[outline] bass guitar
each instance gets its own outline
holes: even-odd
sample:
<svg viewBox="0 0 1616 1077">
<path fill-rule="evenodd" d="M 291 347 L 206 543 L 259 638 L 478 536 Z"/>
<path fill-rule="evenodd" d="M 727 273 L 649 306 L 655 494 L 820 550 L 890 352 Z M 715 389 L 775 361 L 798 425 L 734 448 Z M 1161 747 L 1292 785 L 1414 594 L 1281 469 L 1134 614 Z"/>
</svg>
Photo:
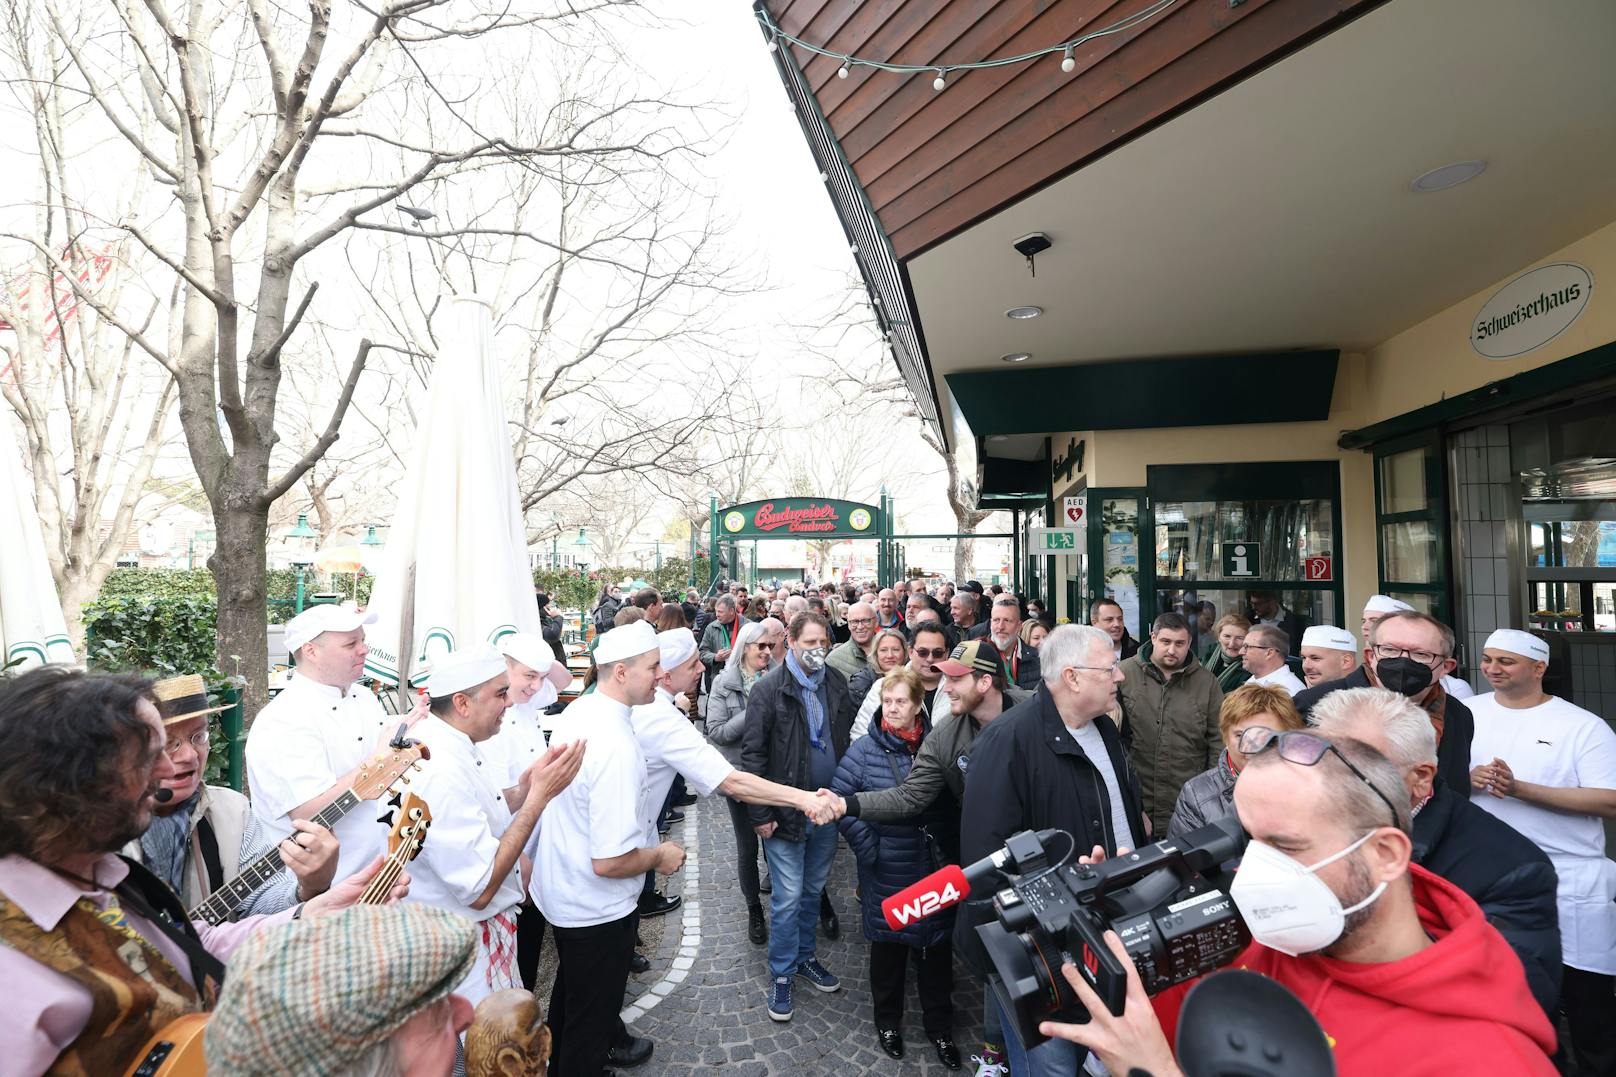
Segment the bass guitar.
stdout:
<svg viewBox="0 0 1616 1077">
<path fill-rule="evenodd" d="M 400 782 L 407 785 L 409 770 L 419 769 L 420 760 L 430 757 L 426 746 L 404 737 L 404 726 L 384 750 L 362 764 L 352 786 L 310 820 L 328 830 L 362 803 L 379 798 Z M 223 923 L 248 899 L 284 869 L 278 842 L 233 879 L 187 912 L 190 919 L 216 925 Z"/>
<path fill-rule="evenodd" d="M 208 1012 L 185 1014 L 171 1022 L 150 1039 L 136 1057 L 136 1061 L 125 1073 L 125 1077 L 207 1077 L 204 1043 Z M 431 814 L 427 802 L 412 793 L 392 796 L 390 802 L 395 809 L 387 818 L 391 825 L 388 857 L 355 904 L 383 904 L 406 867 L 419 853 L 431 822 Z"/>
</svg>

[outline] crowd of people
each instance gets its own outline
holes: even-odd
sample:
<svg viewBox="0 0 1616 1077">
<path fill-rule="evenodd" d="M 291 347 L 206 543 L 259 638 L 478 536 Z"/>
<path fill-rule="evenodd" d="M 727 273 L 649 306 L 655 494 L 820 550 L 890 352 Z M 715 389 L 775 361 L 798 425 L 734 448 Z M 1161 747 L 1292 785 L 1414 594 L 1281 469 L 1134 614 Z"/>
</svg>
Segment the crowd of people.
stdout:
<svg viewBox="0 0 1616 1077">
<path fill-rule="evenodd" d="M 1544 691 L 1549 647 L 1528 631 L 1496 631 L 1480 656 L 1487 694 L 1457 680 L 1453 630 L 1396 600 L 1374 595 L 1357 628 L 1308 623 L 1268 593 L 1221 617 L 1201 606 L 1160 612 L 1136 641 L 1116 600 L 1097 599 L 1081 624 L 1058 623 L 1036 598 L 974 583 L 910 580 L 902 587 L 728 585 L 715 595 L 603 592 L 594 610 L 588 687 L 571 703 L 558 626 L 456 651 L 434 665 L 414 711 L 391 716 L 365 681 L 367 612 L 350 606 L 313 606 L 286 625 L 294 674 L 253 723 L 244 749 L 250 797 L 206 783 L 211 705 L 199 675 L 149 681 L 46 667 L 0 681 L 0 974 L 19 988 L 0 1031 L 0 1073 L 125 1073 L 170 1022 L 206 1011 L 206 1057 L 218 1073 L 444 1074 L 470 1071 L 474 1050 L 497 1039 L 526 1072 L 588 1077 L 646 1062 L 655 1046 L 619 1019 L 644 919 L 679 907 L 655 882 L 680 871 L 685 850 L 666 836 L 699 795 L 725 796 L 767 1018 L 784 1023 L 842 981 L 819 957 L 818 939 L 843 930 L 827 880 L 843 842 L 858 871 L 856 927 L 867 943 L 871 1033 L 887 1056 L 903 1059 L 906 982 L 914 980 L 927 1046 L 946 1069 L 963 1068 L 952 998 L 956 975 L 993 975 L 976 929 L 996 916 L 990 897 L 893 927 L 881 904 L 944 865 L 981 861 L 1023 830 L 1062 830 L 1091 864 L 1232 817 L 1249 837 L 1228 890 L 1253 939 L 1234 962 L 1288 987 L 1328 1033 L 1340 1073 L 1616 1073 L 1616 868 L 1605 855 L 1603 819 L 1616 816 L 1616 736 L 1602 719 Z M 1188 983 L 1147 999 L 1118 939 L 1107 939 L 1130 973 L 1123 1012 L 1110 1013 L 1070 965 L 1060 971 L 1092 1015 L 1083 1025 L 1046 1021 L 1034 1046 L 991 990 L 968 1058 L 978 1076 L 1078 1074 L 1091 1055 L 1114 1072 L 1178 1073 L 1173 1037 Z M 546 1015 L 531 995 L 546 938 L 556 954 Z"/>
</svg>

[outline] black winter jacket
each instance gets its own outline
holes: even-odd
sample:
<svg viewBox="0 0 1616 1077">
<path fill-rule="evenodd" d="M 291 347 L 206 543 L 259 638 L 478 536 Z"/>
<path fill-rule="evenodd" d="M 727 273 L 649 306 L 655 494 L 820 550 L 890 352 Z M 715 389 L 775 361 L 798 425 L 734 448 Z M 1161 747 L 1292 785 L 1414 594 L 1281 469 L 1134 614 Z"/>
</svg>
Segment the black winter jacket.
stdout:
<svg viewBox="0 0 1616 1077">
<path fill-rule="evenodd" d="M 1104 780 L 1062 722 L 1047 685 L 1040 683 L 1032 697 L 1001 714 L 977 736 L 971 750 L 961 817 L 961 863 L 970 864 L 1001 848 L 1010 836 L 1021 831 L 1058 828 L 1071 833 L 1081 854 L 1100 844 L 1112 855 L 1119 845 L 1137 849 L 1144 841 L 1140 787 L 1115 724 L 1105 714 L 1092 719 L 1104 742 L 1127 814 L 1126 820 L 1113 820 Z M 969 900 L 956 928 L 955 946 L 981 977 L 989 971 L 974 927 L 992 920 L 991 892 Z"/>
<path fill-rule="evenodd" d="M 1437 751 L 1438 772 L 1437 784 L 1448 787 L 1461 797 L 1468 800 L 1471 791 L 1470 774 L 1471 747 L 1474 733 L 1473 715 L 1462 702 L 1448 694 L 1445 699 L 1443 728 Z M 1293 703 L 1304 718 L 1308 717 L 1313 706 L 1328 694 L 1341 689 L 1372 687 L 1366 667 L 1361 665 L 1346 677 L 1305 689 L 1294 697 Z"/>
<path fill-rule="evenodd" d="M 1480 906 L 1488 922 L 1498 930 L 1520 958 L 1533 995 L 1553 1021 L 1562 978 L 1562 954 L 1556 901 L 1557 877 L 1551 861 L 1538 846 L 1498 818 L 1438 783 L 1434 795 L 1413 819 L 1413 860 L 1460 888 Z"/>
<path fill-rule="evenodd" d="M 784 661 L 756 681 L 747 700 L 746 721 L 742 740 L 741 769 L 784 785 L 811 790 L 809 762 L 810 743 L 807 720 L 800 688 Z M 825 667 L 828 704 L 826 719 L 834 759 L 839 761 L 848 749 L 854 715 L 845 679 L 837 670 Z M 776 837 L 792 841 L 806 841 L 806 815 L 794 809 L 750 804 L 749 814 L 754 826 L 777 822 Z"/>
<path fill-rule="evenodd" d="M 911 823 L 876 823 L 845 816 L 838 824 L 857 860 L 864 936 L 871 942 L 897 942 L 916 947 L 936 946 L 948 939 L 953 927 L 953 910 L 930 916 L 895 932 L 887 926 L 880 907 L 883 900 L 921 879 L 942 865 L 934 861 L 922 826 L 941 824 L 941 805 L 935 805 Z M 840 795 L 891 788 L 902 783 L 915 761 L 899 738 L 877 723 L 870 732 L 853 743 L 841 761 L 831 788 Z M 931 736 L 930 722 L 922 716 L 925 736 Z"/>
</svg>

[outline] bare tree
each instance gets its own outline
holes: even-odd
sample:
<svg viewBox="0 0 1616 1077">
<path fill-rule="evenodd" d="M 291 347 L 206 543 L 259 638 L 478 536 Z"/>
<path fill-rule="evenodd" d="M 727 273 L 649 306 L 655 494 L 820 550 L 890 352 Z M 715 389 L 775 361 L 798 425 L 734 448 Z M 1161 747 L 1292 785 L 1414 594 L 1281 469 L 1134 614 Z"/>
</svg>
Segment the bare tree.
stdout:
<svg viewBox="0 0 1616 1077">
<path fill-rule="evenodd" d="M 165 0 L 120 0 L 79 10 L 42 0 L 54 38 L 71 63 L 52 77 L 93 102 L 136 166 L 170 192 L 125 225 L 151 262 L 183 283 L 176 339 L 164 342 L 84 289 L 74 290 L 173 377 L 189 455 L 214 515 L 218 546 L 209 563 L 218 584 L 220 665 L 243 670 L 249 713 L 263 704 L 266 678 L 265 551 L 270 506 L 298 485 L 338 438 L 361 377 L 376 349 L 409 346 L 407 339 L 360 339 L 313 443 L 282 467 L 275 462 L 284 353 L 312 312 L 334 323 L 344 310 L 314 305 L 321 284 L 335 268 L 332 241 L 366 229 L 389 250 L 408 246 L 399 235 L 448 242 L 475 232 L 486 207 L 475 201 L 479 186 L 455 181 L 524 171 L 550 182 L 568 162 L 656 160 L 675 144 L 655 123 L 642 124 L 626 144 L 607 135 L 614 118 L 657 113 L 662 103 L 624 90 L 575 104 L 583 116 L 560 141 L 526 141 L 499 108 L 481 108 L 491 85 L 509 86 L 524 75 L 531 41 L 588 24 L 596 12 L 627 0 L 599 0 L 587 6 L 559 0 L 553 9 L 398 0 L 372 8 L 310 0 L 302 10 L 261 0 L 193 0 L 174 8 Z M 424 228 L 438 191 L 464 204 L 457 227 Z"/>
<path fill-rule="evenodd" d="M 14 174 L 11 190 L 31 205 L 32 229 L 13 235 L 20 261 L 0 290 L 0 393 L 18 418 L 24 437 L 49 561 L 75 650 L 83 651 L 82 607 L 99 592 L 132 528 L 163 441 L 175 394 L 168 375 L 132 356 L 133 342 L 97 310 L 120 310 L 143 329 L 152 325 L 163 298 L 143 291 L 128 258 L 135 241 L 107 226 L 87 208 L 77 152 L 86 140 L 83 105 L 56 81 L 66 57 L 32 22 L 26 6 L 8 5 L 0 38 L 5 60 L 18 76 L 8 82 L 17 114 L 27 116 L 36 167 L 33 184 Z M 115 196 L 123 207 L 143 198 L 146 182 L 139 176 Z M 80 301 L 80 291 L 95 296 L 95 305 Z"/>
</svg>

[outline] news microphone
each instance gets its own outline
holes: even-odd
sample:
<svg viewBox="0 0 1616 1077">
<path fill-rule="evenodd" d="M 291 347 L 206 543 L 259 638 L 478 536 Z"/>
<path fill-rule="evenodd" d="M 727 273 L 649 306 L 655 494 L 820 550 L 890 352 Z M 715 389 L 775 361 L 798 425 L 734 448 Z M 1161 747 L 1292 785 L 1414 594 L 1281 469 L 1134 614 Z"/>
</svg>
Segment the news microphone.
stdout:
<svg viewBox="0 0 1616 1077">
<path fill-rule="evenodd" d="M 173 798 L 174 794 L 172 789 L 165 787 L 161 787 L 152 794 L 154 799 L 157 803 L 164 804 L 170 802 Z"/>
<path fill-rule="evenodd" d="M 970 894 L 971 888 L 964 871 L 958 865 L 946 865 L 914 884 L 890 896 L 882 902 L 882 912 L 889 929 L 898 931 L 916 922 L 961 902 Z"/>
</svg>

